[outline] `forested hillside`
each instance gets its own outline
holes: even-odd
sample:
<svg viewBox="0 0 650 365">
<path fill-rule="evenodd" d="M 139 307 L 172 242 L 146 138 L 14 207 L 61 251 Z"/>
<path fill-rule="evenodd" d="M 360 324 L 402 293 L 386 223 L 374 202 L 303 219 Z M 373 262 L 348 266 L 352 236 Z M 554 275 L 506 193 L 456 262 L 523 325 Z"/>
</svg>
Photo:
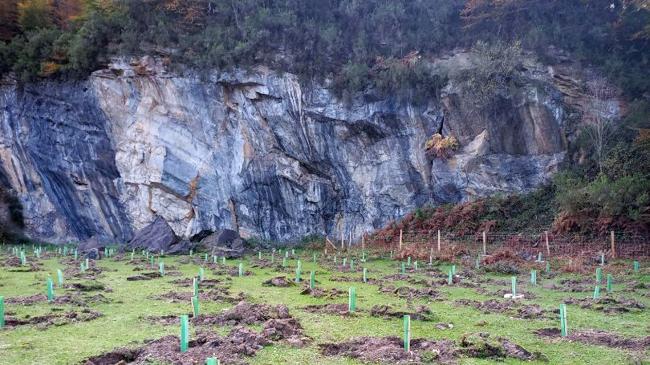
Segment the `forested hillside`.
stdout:
<svg viewBox="0 0 650 365">
<path fill-rule="evenodd" d="M 525 53 L 551 65 L 568 59 L 598 73 L 605 82 L 581 86 L 593 95 L 616 94 L 626 102 L 621 120 L 576 116 L 581 126 L 570 139 L 568 163 L 552 185 L 542 193 L 545 210 L 543 224 L 554 224 L 564 230 L 594 233 L 611 228 L 647 230 L 650 223 L 650 149 L 650 2 L 646 0 L 544 0 L 197 0 L 3 0 L 0 9 L 0 74 L 27 83 L 49 80 L 85 79 L 94 71 L 105 67 L 112 57 L 149 55 L 164 59 L 165 64 L 179 73 L 244 68 L 260 65 L 297 74 L 304 84 L 315 81 L 327 84 L 343 99 L 363 90 L 375 90 L 378 95 L 421 102 L 438 97 L 447 80 L 432 71 L 429 60 L 457 49 L 470 49 L 484 61 L 474 71 L 459 75 L 457 81 L 471 85 L 477 102 L 488 98 L 493 109 L 507 93 L 503 90 L 518 86 L 518 76 L 526 66 L 520 60 Z M 587 227 L 597 217 L 600 228 Z"/>
</svg>

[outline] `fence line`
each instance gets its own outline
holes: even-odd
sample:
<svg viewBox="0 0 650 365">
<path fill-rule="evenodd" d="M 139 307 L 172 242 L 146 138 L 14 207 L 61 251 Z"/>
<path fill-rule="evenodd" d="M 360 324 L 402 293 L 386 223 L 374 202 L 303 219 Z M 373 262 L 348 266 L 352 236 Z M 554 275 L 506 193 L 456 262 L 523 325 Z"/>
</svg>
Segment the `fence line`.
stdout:
<svg viewBox="0 0 650 365">
<path fill-rule="evenodd" d="M 560 235 L 543 232 L 536 234 L 527 234 L 507 232 L 489 232 L 467 235 L 461 235 L 441 232 L 428 230 L 414 231 L 410 230 L 392 234 L 383 234 L 379 236 L 371 236 L 366 239 L 366 245 L 395 250 L 412 247 L 413 245 L 428 247 L 434 252 L 443 251 L 452 246 L 463 248 L 473 252 L 483 252 L 489 254 L 502 247 L 506 247 L 520 253 L 534 255 L 541 253 L 545 256 L 578 256 L 605 253 L 608 257 L 625 258 L 650 258 L 650 237 L 646 236 L 625 234 L 615 234 L 604 237 L 588 237 L 576 235 Z"/>
</svg>

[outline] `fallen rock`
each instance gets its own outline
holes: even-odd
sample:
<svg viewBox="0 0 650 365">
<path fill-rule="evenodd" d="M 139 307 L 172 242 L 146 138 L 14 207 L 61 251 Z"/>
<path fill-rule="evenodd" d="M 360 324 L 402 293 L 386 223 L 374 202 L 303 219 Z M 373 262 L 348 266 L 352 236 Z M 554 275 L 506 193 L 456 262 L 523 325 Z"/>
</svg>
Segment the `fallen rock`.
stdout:
<svg viewBox="0 0 650 365">
<path fill-rule="evenodd" d="M 182 241 L 177 237 L 172 229 L 166 221 L 162 217 L 158 216 L 153 222 L 136 232 L 134 236 L 128 244 L 128 249 L 144 249 L 153 252 L 158 252 L 163 251 L 170 254 L 183 253 L 189 252 L 192 244 L 188 241 Z"/>
<path fill-rule="evenodd" d="M 239 258 L 243 256 L 244 252 L 244 241 L 240 238 L 238 233 L 235 231 L 227 229 L 223 229 L 213 233 L 201 239 L 199 246 L 204 249 L 210 251 L 212 255 L 220 256 L 224 256 L 228 258 Z"/>
</svg>

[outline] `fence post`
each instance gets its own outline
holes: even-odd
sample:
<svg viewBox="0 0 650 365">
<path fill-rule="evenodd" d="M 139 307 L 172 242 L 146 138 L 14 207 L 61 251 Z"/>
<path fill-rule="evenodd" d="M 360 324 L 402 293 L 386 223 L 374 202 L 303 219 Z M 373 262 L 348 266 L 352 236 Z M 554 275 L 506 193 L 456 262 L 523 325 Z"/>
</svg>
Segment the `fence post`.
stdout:
<svg viewBox="0 0 650 365">
<path fill-rule="evenodd" d="M 399 244 L 399 250 L 401 253 L 403 242 L 403 233 L 402 229 L 400 229 Z"/>
<path fill-rule="evenodd" d="M 545 241 L 547 253 L 547 261 L 549 257 L 550 259 L 550 249 L 548 235 L 548 231 L 545 231 Z"/>
<path fill-rule="evenodd" d="M 486 255 L 487 255 L 487 240 L 486 231 L 483 231 L 483 237 L 482 235 L 483 241 L 483 254 Z"/>
<path fill-rule="evenodd" d="M 439 229 L 437 232 L 437 251 L 440 252 L 441 250 L 441 232 Z"/>
</svg>

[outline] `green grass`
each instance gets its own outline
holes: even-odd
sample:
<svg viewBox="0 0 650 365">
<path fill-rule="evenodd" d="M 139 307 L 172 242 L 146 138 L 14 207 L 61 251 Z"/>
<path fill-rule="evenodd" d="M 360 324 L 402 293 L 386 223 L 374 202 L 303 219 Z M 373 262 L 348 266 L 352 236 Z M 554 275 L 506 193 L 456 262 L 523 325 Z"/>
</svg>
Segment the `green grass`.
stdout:
<svg viewBox="0 0 650 365">
<path fill-rule="evenodd" d="M 248 361 L 252 364 L 359 364 L 356 360 L 337 357 L 323 357 L 317 344 L 342 341 L 359 336 L 401 336 L 402 324 L 401 319 L 387 320 L 369 316 L 368 311 L 374 304 L 389 304 L 398 309 L 412 309 L 419 305 L 427 305 L 439 320 L 431 322 L 412 321 L 413 338 L 460 339 L 465 333 L 484 332 L 506 337 L 530 351 L 539 351 L 547 357 L 550 364 L 625 364 L 637 359 L 648 361 L 648 353 L 637 354 L 615 349 L 560 340 L 546 341 L 535 336 L 532 331 L 539 328 L 559 326 L 559 321 L 552 319 L 521 320 L 500 314 L 484 314 L 472 308 L 455 306 L 452 302 L 461 298 L 479 300 L 500 299 L 476 293 L 474 289 L 458 287 L 440 287 L 442 301 L 415 300 L 410 302 L 392 295 L 380 293 L 375 285 L 361 283 L 361 273 L 340 273 L 312 263 L 310 251 L 302 256 L 303 280 L 308 280 L 310 270 L 317 270 L 317 286 L 346 290 L 351 286 L 357 287 L 357 307 L 361 312 L 351 317 L 308 313 L 299 308 L 310 304 L 347 303 L 347 297 L 329 300 L 300 295 L 301 287 L 278 288 L 260 286 L 263 281 L 281 274 L 272 269 L 253 269 L 249 265 L 257 260 L 257 255 L 243 260 L 246 270 L 253 271 L 254 275 L 232 278 L 231 293 L 245 292 L 253 302 L 288 305 L 292 315 L 298 319 L 313 342 L 303 349 L 281 344 L 267 346 Z M 171 303 L 150 298 L 154 295 L 172 290 L 191 290 L 190 286 L 182 289 L 169 282 L 179 278 L 189 278 L 197 274 L 199 265 L 178 263 L 180 257 L 164 257 L 166 267 L 176 266 L 183 276 L 169 276 L 148 281 L 126 281 L 125 277 L 137 274 L 127 261 L 100 260 L 97 264 L 105 270 L 97 280 L 113 291 L 103 293 L 112 303 L 91 305 L 91 309 L 101 312 L 104 316 L 88 322 L 49 327 L 44 330 L 29 326 L 0 330 L 0 364 L 77 364 L 89 357 L 123 346 L 137 347 L 147 340 L 178 333 L 178 327 L 158 325 L 142 319 L 146 316 L 191 313 L 190 303 Z M 568 305 L 569 329 L 601 329 L 632 337 L 646 336 L 650 328 L 650 317 L 647 311 L 614 315 Z M 16 272 L 0 266 L 0 294 L 6 298 L 45 292 L 45 283 L 48 273 L 56 280 L 56 268 L 64 268 L 57 258 L 42 260 L 43 270 L 36 272 Z M 528 275 L 519 275 L 519 289 L 534 293 L 538 299 L 524 301 L 551 310 L 556 309 L 564 297 L 589 297 L 592 293 L 572 293 L 553 291 L 529 284 Z M 58 309 L 75 310 L 75 306 L 62 306 L 43 303 L 29 306 L 6 305 L 6 309 L 20 318 L 45 314 Z M 367 267 L 369 279 L 399 272 L 399 262 L 375 258 L 364 264 L 355 259 L 355 265 Z M 646 268 L 642 274 L 629 273 L 615 277 L 614 293 L 624 290 L 624 282 L 633 280 L 650 283 L 650 276 Z M 226 302 L 204 302 L 200 303 L 202 313 L 215 313 L 232 306 Z M 649 307 L 648 289 L 634 293 L 615 294 L 635 299 Z M 360 281 L 353 283 L 330 281 L 331 276 L 355 275 Z M 489 364 L 495 361 L 462 357 L 460 364 Z M 292 278 L 296 262 L 291 259 L 285 275 Z M 453 329 L 436 329 L 435 323 L 453 323 Z M 213 327 L 215 331 L 225 335 L 231 328 Z M 524 362 L 507 358 L 504 364 L 519 364 Z M 550 280 L 539 275 L 539 284 L 548 284 Z M 487 290 L 508 289 L 509 285 L 501 287 L 487 286 Z M 206 279 L 216 278 L 214 273 L 206 269 Z M 229 260 L 226 265 L 235 267 L 239 261 Z M 421 271 L 411 276 L 425 278 L 426 274 Z M 392 282 L 394 286 L 411 285 L 404 282 Z M 56 295 L 63 295 L 66 290 L 56 288 Z M 81 280 L 66 278 L 66 284 Z M 439 266 L 444 273 L 449 266 Z M 4 253 L 0 263 L 10 254 Z M 485 325 L 478 325 L 480 321 L 487 321 Z M 527 364 L 545 363 L 538 361 Z"/>
</svg>

